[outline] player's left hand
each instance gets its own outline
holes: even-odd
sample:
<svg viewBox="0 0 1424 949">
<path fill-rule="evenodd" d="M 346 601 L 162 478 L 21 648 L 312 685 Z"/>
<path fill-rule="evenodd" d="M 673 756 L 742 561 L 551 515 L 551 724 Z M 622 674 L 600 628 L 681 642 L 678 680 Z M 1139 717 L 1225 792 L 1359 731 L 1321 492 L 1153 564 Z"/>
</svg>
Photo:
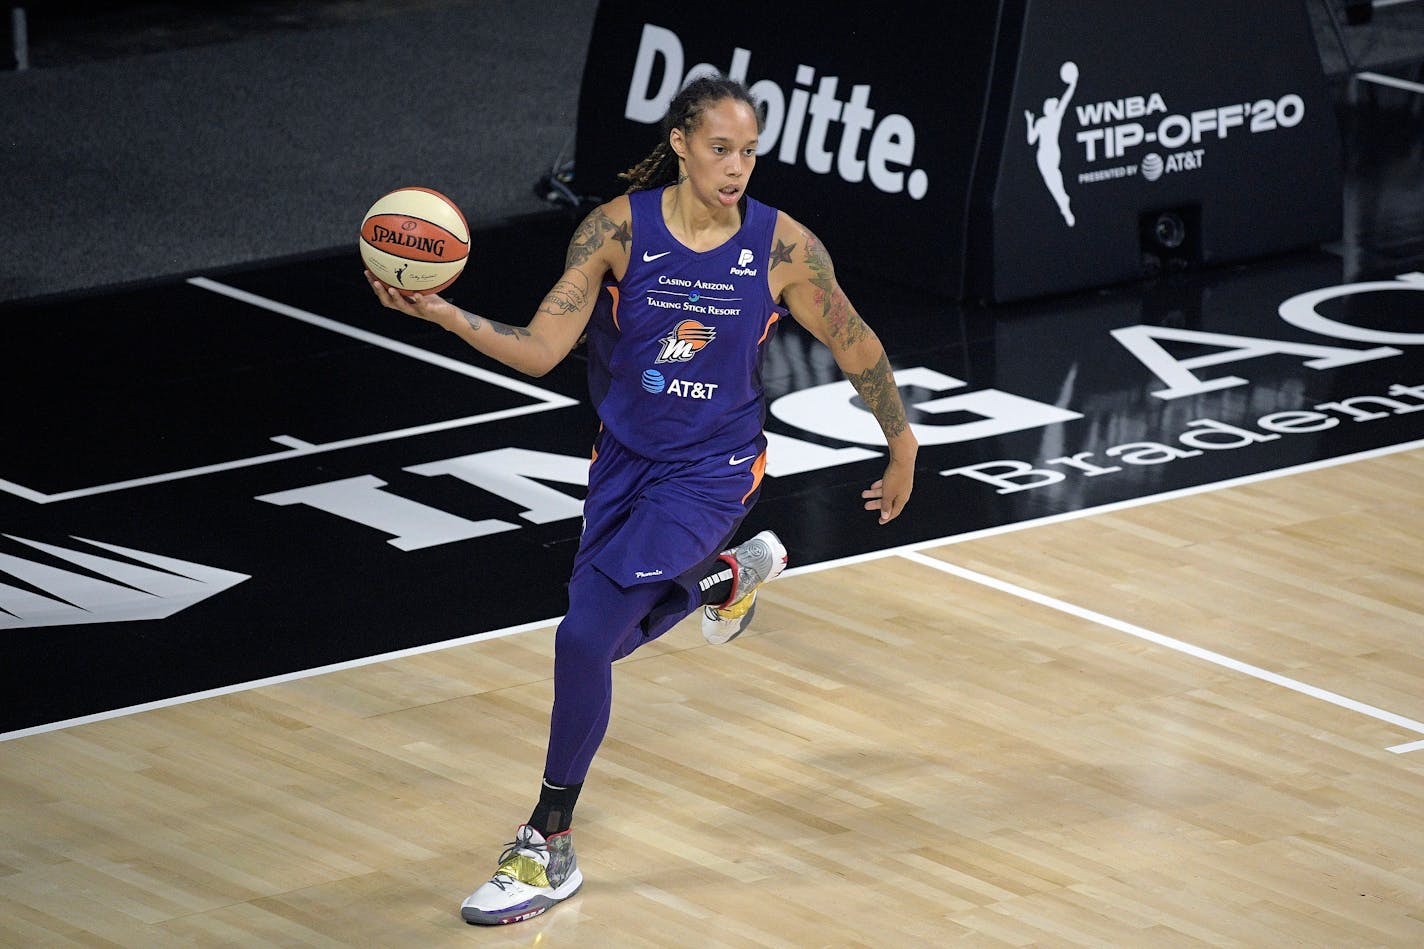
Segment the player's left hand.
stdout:
<svg viewBox="0 0 1424 949">
<path fill-rule="evenodd" d="M 864 508 L 869 511 L 879 511 L 879 524 L 886 524 L 900 515 L 909 499 L 913 488 L 914 468 L 913 464 L 892 459 L 887 465 L 883 478 L 876 481 L 867 489 L 862 492 L 862 496 L 865 500 Z"/>
</svg>

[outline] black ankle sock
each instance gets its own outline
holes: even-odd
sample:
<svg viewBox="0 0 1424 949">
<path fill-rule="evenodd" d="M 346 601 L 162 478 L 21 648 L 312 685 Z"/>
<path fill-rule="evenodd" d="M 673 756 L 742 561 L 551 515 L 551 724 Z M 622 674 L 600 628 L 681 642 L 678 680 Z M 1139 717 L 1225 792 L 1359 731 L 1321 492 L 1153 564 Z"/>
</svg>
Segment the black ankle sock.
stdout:
<svg viewBox="0 0 1424 949">
<path fill-rule="evenodd" d="M 718 559 L 708 573 L 699 583 L 702 605 L 718 605 L 726 603 L 732 594 L 734 585 L 734 571 L 725 561 Z"/>
<path fill-rule="evenodd" d="M 553 834 L 568 830 L 571 825 L 573 810 L 582 787 L 582 783 L 565 786 L 553 785 L 546 777 L 541 784 L 539 801 L 530 817 L 528 823 L 546 839 Z"/>
</svg>

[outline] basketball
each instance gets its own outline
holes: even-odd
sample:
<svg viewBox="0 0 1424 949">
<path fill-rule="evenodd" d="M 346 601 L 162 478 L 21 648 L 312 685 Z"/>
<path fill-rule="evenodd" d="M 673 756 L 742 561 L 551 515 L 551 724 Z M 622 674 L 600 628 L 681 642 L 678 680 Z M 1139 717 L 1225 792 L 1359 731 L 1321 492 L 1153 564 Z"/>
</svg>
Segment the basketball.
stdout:
<svg viewBox="0 0 1424 949">
<path fill-rule="evenodd" d="M 385 194 L 372 205 L 363 219 L 360 231 L 359 249 L 366 268 L 384 284 L 414 292 L 438 292 L 452 284 L 462 272 L 468 260 L 470 237 L 467 223 L 458 206 L 442 192 L 422 187 L 403 187 Z"/>
</svg>

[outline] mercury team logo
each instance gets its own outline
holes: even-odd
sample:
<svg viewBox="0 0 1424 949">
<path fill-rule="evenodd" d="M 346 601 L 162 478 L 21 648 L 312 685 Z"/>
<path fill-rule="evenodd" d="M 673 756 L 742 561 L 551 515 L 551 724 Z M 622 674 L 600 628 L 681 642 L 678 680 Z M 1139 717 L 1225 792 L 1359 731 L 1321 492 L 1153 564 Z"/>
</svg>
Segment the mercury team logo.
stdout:
<svg viewBox="0 0 1424 949">
<path fill-rule="evenodd" d="M 715 329 L 693 320 L 683 320 L 676 324 L 668 335 L 660 339 L 661 347 L 655 363 L 686 362 L 690 360 L 709 343 L 715 338 Z"/>
</svg>

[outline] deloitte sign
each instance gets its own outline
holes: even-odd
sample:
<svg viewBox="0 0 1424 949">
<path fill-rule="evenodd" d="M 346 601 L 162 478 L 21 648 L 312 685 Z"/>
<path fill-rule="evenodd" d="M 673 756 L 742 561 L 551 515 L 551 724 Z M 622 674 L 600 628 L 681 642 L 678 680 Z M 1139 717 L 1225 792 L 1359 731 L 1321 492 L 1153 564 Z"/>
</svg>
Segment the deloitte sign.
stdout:
<svg viewBox="0 0 1424 949">
<path fill-rule="evenodd" d="M 607 200 L 627 188 L 617 175 L 644 157 L 656 143 L 666 106 L 687 81 L 705 73 L 724 73 L 745 83 L 766 117 L 749 193 L 797 218 L 820 236 L 854 289 L 854 271 L 867 269 L 895 281 L 958 295 L 963 275 L 964 219 L 993 44 L 995 16 L 991 3 L 956 17 L 953 32 L 938 22 L 900 24 L 895 30 L 867 31 L 856 12 L 798 0 L 771 5 L 736 2 L 718 9 L 728 27 L 708 30 L 705 11 L 637 0 L 599 4 L 580 95 L 574 187 L 579 194 Z M 934 63 L 932 74 L 904 69 L 906 62 Z"/>
<path fill-rule="evenodd" d="M 818 79 L 815 66 L 799 64 L 795 73 L 795 87 L 789 92 L 770 78 L 750 83 L 750 92 L 762 107 L 765 119 L 757 155 L 772 155 L 787 165 L 802 164 L 816 174 L 836 173 L 845 183 L 856 184 L 867 181 L 881 192 L 896 194 L 907 192 L 915 200 L 926 197 L 929 177 L 923 169 L 913 167 L 917 136 L 913 121 L 904 114 L 879 112 L 871 106 L 872 86 L 869 82 L 851 85 L 844 102 L 838 98 L 839 77 L 830 74 Z M 724 69 L 703 62 L 684 73 L 685 53 L 682 40 L 673 30 L 644 23 L 627 95 L 624 117 L 631 121 L 657 125 L 680 87 L 700 75 L 724 73 L 747 84 L 751 51 L 738 46 L 732 50 L 729 66 Z M 661 73 L 660 81 L 653 83 L 654 73 Z"/>
</svg>

